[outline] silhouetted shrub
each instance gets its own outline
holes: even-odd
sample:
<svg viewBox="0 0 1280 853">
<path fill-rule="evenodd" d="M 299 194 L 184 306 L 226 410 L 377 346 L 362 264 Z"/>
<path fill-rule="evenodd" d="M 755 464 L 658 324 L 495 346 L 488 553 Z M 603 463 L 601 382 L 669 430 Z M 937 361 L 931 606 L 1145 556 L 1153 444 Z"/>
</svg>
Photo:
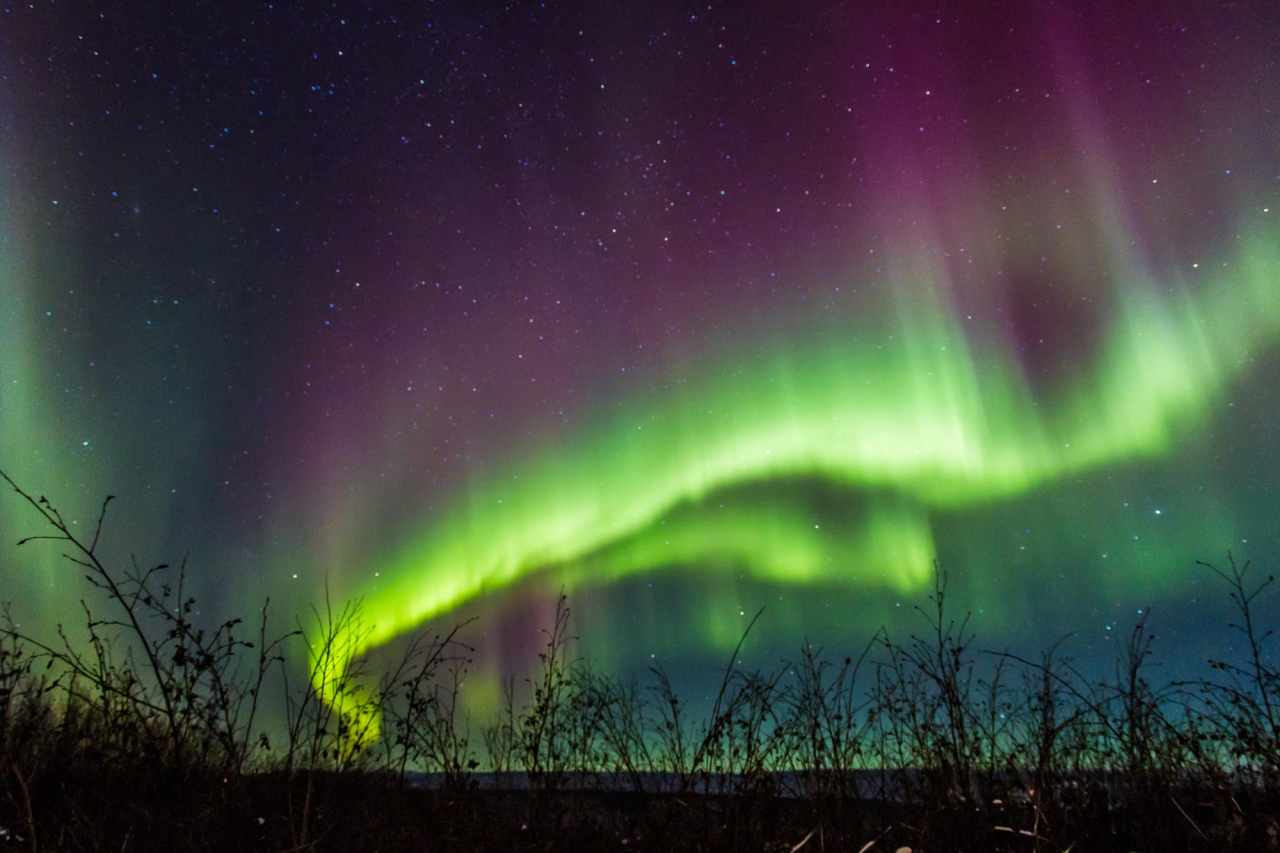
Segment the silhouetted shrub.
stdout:
<svg viewBox="0 0 1280 853">
<path fill-rule="evenodd" d="M 894 849 L 900 845 L 932 850 L 1280 849 L 1280 681 L 1273 650 L 1274 578 L 1254 579 L 1248 563 L 1204 567 L 1224 582 L 1235 616 L 1226 629 L 1240 641 L 1240 657 L 1213 659 L 1204 680 L 1160 683 L 1150 676 L 1157 642 L 1145 613 L 1132 628 L 1109 677 L 1087 679 L 1057 642 L 1035 660 L 978 649 L 966 615 L 948 610 L 946 572 L 916 611 L 922 629 L 900 642 L 881 628 L 857 654 L 831 661 L 806 642 L 794 661 L 767 672 L 740 668 L 740 653 L 761 613 L 752 620 L 726 664 L 709 714 L 699 719 L 658 668 L 649 684 L 619 681 L 572 654 L 568 600 L 561 594 L 537 666 L 525 684 L 507 683 L 500 708 L 475 741 L 458 703 L 472 653 L 458 627 L 444 635 L 411 638 L 399 660 L 378 678 L 349 650 L 364 630 L 358 602 L 323 604 L 304 626 L 273 634 L 264 604 L 248 637 L 239 617 L 202 627 L 195 600 L 184 591 L 185 567 L 108 566 L 97 550 L 110 498 L 106 499 L 91 537 L 81 537 L 50 502 L 0 475 L 47 527 L 23 542 L 55 541 L 86 582 L 79 635 L 59 624 L 52 639 L 36 636 L 0 613 L 0 849 L 546 849 L 557 846 L 692 849 Z M 267 691 L 282 697 L 284 725 L 271 728 L 260 721 Z M 291 678 L 285 661 L 305 658 L 321 678 Z"/>
</svg>

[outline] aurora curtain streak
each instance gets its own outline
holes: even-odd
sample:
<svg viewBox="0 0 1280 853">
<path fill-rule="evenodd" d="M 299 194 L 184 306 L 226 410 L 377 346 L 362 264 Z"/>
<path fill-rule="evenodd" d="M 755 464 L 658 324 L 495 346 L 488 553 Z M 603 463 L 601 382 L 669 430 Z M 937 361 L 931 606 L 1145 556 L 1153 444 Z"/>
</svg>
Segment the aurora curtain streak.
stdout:
<svg viewBox="0 0 1280 853">
<path fill-rule="evenodd" d="M 1245 213 L 1235 250 L 1195 268 L 1195 278 L 1157 280 L 1135 257 L 1109 263 L 1112 309 L 1099 343 L 1071 374 L 1047 388 L 1037 387 L 1020 364 L 1012 341 L 970 335 L 948 301 L 945 275 L 920 258 L 900 265 L 915 275 L 895 283 L 890 310 L 846 326 L 827 325 L 804 341 L 779 340 L 733 353 L 669 394 L 625 402 L 558 448 L 510 466 L 501 476 L 479 485 L 378 562 L 378 580 L 360 591 L 370 631 L 341 645 L 355 656 L 467 601 L 541 572 L 572 589 L 666 566 L 731 565 L 772 581 L 886 585 L 908 592 L 927 583 L 935 556 L 929 515 L 1014 498 L 1067 476 L 1133 458 L 1165 455 L 1209 418 L 1227 388 L 1246 374 L 1255 358 L 1280 339 L 1280 253 L 1265 210 Z M 761 484 L 816 479 L 849 492 L 849 511 L 819 521 L 799 490 L 762 493 Z"/>
<path fill-rule="evenodd" d="M 38 469 L 51 485 L 63 487 L 92 478 L 98 467 L 87 457 L 85 439 L 75 440 L 64 427 L 65 419 L 58 416 L 59 399 L 49 391 L 57 382 L 56 369 L 39 321 L 61 323 L 63 319 L 40 315 L 27 253 L 34 227 L 20 215 L 12 185 L 0 180 L 0 461 L 19 465 L 23 473 Z M 11 573 L 0 601 L 22 600 L 31 614 L 55 609 L 65 603 L 59 578 L 65 574 L 65 563 L 55 550 L 35 548 L 15 557 L 7 556 L 0 564 L 21 565 L 23 571 Z M 0 538 L 7 546 L 31 533 L 31 512 L 18 501 L 0 500 Z M 43 434 L 47 442 L 33 446 L 30 437 Z M 12 160 L 12 153 L 0 150 L 0 158 Z"/>
<path fill-rule="evenodd" d="M 254 615 L 269 598 L 274 626 L 294 626 L 324 604 L 361 600 L 369 635 L 351 634 L 342 653 L 381 675 L 413 634 L 469 621 L 465 711 L 483 721 L 536 664 L 558 589 L 570 591 L 578 656 L 624 681 L 660 665 L 695 705 L 758 607 L 746 664 L 771 668 L 804 641 L 845 654 L 878 629 L 911 632 L 936 562 L 983 642 L 1033 655 L 1067 633 L 1083 674 L 1109 672 L 1118 633 L 1151 610 L 1168 661 L 1196 679 L 1222 636 L 1225 603 L 1194 563 L 1233 554 L 1271 570 L 1280 542 L 1276 505 L 1280 356 L 1280 140 L 1279 5 L 1038 2 L 942 9 L 933 4 L 495 4 L 446 0 L 390 13 L 348 3 L 227 9 L 190 3 L 165 16 L 144 5 L 86 16 L 68 4 L 13 5 L 0 28 L 0 426 L 0 467 L 81 527 L 115 494 L 101 545 L 114 566 L 186 563 L 202 626 Z M 12 499 L 0 503 L 0 601 L 40 637 L 80 622 L 82 590 L 55 547 L 11 546 L 39 521 Z M 307 683 L 306 652 L 289 653 L 290 676 Z"/>
</svg>

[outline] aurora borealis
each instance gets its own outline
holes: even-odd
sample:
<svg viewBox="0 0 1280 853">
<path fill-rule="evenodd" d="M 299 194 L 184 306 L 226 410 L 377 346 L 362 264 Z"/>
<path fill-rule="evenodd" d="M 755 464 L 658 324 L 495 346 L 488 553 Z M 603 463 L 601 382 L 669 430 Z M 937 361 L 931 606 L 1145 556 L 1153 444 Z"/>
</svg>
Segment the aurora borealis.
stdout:
<svg viewBox="0 0 1280 853">
<path fill-rule="evenodd" d="M 734 646 L 750 614 L 765 606 L 752 658 L 778 661 L 807 637 L 857 647 L 879 626 L 905 631 L 940 562 L 989 646 L 1042 646 L 1073 630 L 1081 658 L 1111 654 L 1110 635 L 1154 605 L 1167 645 L 1195 659 L 1219 614 L 1194 565 L 1232 550 L 1266 564 L 1280 549 L 1275 422 L 1280 345 L 1280 74 L 1273 55 L 1280 14 L 1266 4 L 1028 4 L 878 9 L 834 3 L 750 9 L 672 4 L 622 10 L 576 4 L 502 7 L 460 3 L 392 8 L 239 6 L 173 11 L 5 6 L 0 42 L 0 467 L 87 519 L 107 491 L 120 497 L 106 547 L 157 561 L 188 553 L 195 592 L 212 613 L 255 606 L 265 596 L 299 614 L 329 594 L 361 598 L 370 631 L 357 651 L 374 654 L 411 630 L 476 617 L 470 701 L 479 709 L 532 660 L 559 589 L 571 595 L 580 650 L 621 674 L 660 662 L 693 685 Z M 25 619 L 54 624 L 81 596 L 53 554 L 14 551 L 0 558 L 0 578 Z M 11 542 L 31 523 L 14 501 L 0 504 L 0 537 Z"/>
</svg>

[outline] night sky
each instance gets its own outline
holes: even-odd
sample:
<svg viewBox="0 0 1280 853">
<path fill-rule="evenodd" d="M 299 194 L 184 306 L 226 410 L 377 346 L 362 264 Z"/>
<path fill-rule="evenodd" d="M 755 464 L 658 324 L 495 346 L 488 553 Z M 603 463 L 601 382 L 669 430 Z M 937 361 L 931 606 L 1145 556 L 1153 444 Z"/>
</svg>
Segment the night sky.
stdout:
<svg viewBox="0 0 1280 853">
<path fill-rule="evenodd" d="M 502 676 L 530 665 L 561 588 L 569 593 L 580 651 L 623 677 L 659 663 L 687 683 L 707 686 L 757 608 L 766 608 L 744 657 L 760 666 L 782 660 L 808 638 L 843 657 L 883 625 L 905 636 L 940 564 L 985 646 L 1036 650 L 1073 631 L 1069 653 L 1102 667 L 1146 607 L 1171 666 L 1221 652 L 1228 609 L 1223 591 L 1194 561 L 1234 554 L 1274 567 L 1279 550 L 1277 415 L 1280 411 L 1280 6 L 1261 3 L 513 3 L 175 3 L 5 2 L 0 9 L 0 467 L 86 526 L 106 492 L 118 495 L 103 547 L 112 558 L 172 562 L 185 555 L 202 614 L 249 615 L 270 595 L 282 629 L 323 596 L 362 598 L 376 649 L 414 628 L 477 618 L 465 635 L 477 648 L 468 701 L 491 706 Z M 0 588 L 29 626 L 76 619 L 79 573 L 36 544 L 0 551 Z M 12 496 L 0 502 L 0 540 L 34 532 L 35 516 Z"/>
</svg>

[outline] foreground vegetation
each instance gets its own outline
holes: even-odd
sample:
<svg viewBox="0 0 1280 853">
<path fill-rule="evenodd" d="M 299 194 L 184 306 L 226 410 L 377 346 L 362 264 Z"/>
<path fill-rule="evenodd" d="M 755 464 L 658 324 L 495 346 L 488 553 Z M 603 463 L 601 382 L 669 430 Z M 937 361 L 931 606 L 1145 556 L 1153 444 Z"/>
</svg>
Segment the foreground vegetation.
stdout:
<svg viewBox="0 0 1280 853">
<path fill-rule="evenodd" d="M 1056 645 L 1034 660 L 981 650 L 964 618 L 948 610 L 945 573 L 918 609 L 920 632 L 900 641 L 881 630 L 854 656 L 830 659 L 808 644 L 774 671 L 745 671 L 730 657 L 709 714 L 693 715 L 660 669 L 642 686 L 601 674 L 570 653 L 570 611 L 562 597 L 534 674 L 525 685 L 511 685 L 496 719 L 474 729 L 458 708 L 468 663 L 464 631 L 413 640 L 393 671 L 378 677 L 362 670 L 334 645 L 359 631 L 358 606 L 325 607 L 304 630 L 273 632 L 266 603 L 251 627 L 236 618 L 210 626 L 197 625 L 195 600 L 184 593 L 182 568 L 106 565 L 98 549 L 107 503 L 91 536 L 79 534 L 46 498 L 34 496 L 0 473 L 47 527 L 27 541 L 53 541 L 88 583 L 81 618 L 86 635 L 33 636 L 7 618 L 0 630 L 0 849 L 51 850 L 224 849 L 337 850 L 499 849 L 838 850 L 1167 850 L 1280 849 L 1280 676 L 1270 644 L 1277 613 L 1272 577 L 1260 578 L 1228 556 L 1225 567 L 1203 566 L 1220 578 L 1233 614 L 1222 638 L 1236 654 L 1208 662 L 1208 679 L 1165 683 L 1151 681 L 1153 638 L 1143 617 L 1134 627 L 1110 677 L 1090 680 Z M 316 686 L 284 666 L 286 660 L 310 659 L 334 681 Z M 278 701 L 283 725 L 265 725 L 263 708 Z"/>
</svg>

